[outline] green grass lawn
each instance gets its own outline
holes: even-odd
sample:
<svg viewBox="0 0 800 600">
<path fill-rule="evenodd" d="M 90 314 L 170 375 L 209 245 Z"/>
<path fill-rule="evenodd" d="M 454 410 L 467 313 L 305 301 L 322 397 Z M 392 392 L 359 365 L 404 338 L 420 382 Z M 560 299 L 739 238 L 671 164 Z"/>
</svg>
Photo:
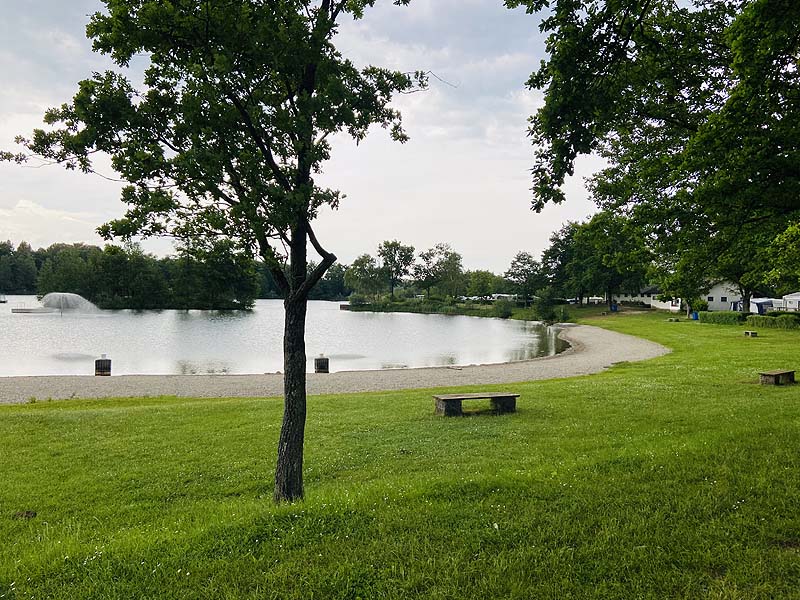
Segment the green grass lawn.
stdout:
<svg viewBox="0 0 800 600">
<path fill-rule="evenodd" d="M 484 410 L 462 419 L 434 417 L 430 390 L 310 398 L 306 456 L 306 502 L 276 507 L 271 501 L 273 468 L 282 404 L 276 399 L 187 400 L 173 398 L 52 402 L 0 408 L 0 598 L 296 598 L 300 599 L 359 598 L 799 598 L 800 587 L 800 388 L 758 386 L 758 370 L 799 367 L 800 332 L 772 330 L 744 339 L 741 327 L 667 321 L 663 313 L 596 318 L 586 322 L 659 341 L 675 351 L 646 363 L 619 364 L 602 375 L 498 387 L 522 393 L 515 415 L 494 416 Z"/>
</svg>

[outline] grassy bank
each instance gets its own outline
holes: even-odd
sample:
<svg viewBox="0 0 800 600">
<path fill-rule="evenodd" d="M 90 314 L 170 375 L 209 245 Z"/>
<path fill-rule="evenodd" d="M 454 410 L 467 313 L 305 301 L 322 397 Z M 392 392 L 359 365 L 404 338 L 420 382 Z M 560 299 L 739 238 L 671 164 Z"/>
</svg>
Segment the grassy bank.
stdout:
<svg viewBox="0 0 800 600">
<path fill-rule="evenodd" d="M 759 387 L 757 370 L 795 367 L 800 332 L 776 330 L 745 339 L 740 327 L 666 322 L 663 313 L 592 319 L 592 323 L 659 341 L 675 351 L 646 363 L 621 364 L 598 376 L 504 386 L 521 393 L 518 413 L 497 418 L 486 412 L 455 419 L 434 418 L 430 390 L 310 398 L 306 457 L 307 501 L 293 506 L 273 506 L 270 484 L 281 409 L 276 399 L 191 400 L 167 398 L 40 403 L 0 408 L 0 540 L 0 598 L 797 598 L 800 587 L 800 405 L 797 387 Z"/>
</svg>

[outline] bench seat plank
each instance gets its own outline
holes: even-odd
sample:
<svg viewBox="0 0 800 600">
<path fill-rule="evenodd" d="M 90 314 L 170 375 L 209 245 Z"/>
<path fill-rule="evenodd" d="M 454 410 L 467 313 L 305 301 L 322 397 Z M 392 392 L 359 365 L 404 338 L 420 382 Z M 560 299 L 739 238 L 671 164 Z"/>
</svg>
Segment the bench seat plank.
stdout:
<svg viewBox="0 0 800 600">
<path fill-rule="evenodd" d="M 484 393 L 451 394 L 433 395 L 433 397 L 439 400 L 456 400 L 479 399 L 504 398 L 511 397 L 518 398 L 520 394 L 501 392 L 488 392 Z"/>
</svg>

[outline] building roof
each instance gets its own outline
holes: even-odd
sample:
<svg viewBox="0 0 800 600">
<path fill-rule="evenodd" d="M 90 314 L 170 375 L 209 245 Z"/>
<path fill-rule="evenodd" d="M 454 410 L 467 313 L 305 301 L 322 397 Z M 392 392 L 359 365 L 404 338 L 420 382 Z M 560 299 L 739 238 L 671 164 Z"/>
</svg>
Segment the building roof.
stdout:
<svg viewBox="0 0 800 600">
<path fill-rule="evenodd" d="M 800 292 L 796 292 L 782 296 L 784 300 L 789 299 L 800 299 Z"/>
</svg>

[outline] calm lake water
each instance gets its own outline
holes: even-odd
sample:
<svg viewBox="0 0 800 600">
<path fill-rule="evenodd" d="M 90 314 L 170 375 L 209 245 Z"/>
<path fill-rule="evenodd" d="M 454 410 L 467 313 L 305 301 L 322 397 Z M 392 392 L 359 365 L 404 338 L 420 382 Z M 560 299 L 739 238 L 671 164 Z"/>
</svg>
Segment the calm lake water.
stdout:
<svg viewBox="0 0 800 600">
<path fill-rule="evenodd" d="M 112 374 L 164 374 L 265 373 L 282 371 L 283 304 L 276 300 L 259 300 L 251 312 L 183 311 L 102 311 L 91 313 L 12 314 L 11 308 L 38 306 L 34 296 L 8 296 L 8 304 L 0 304 L 0 376 L 33 375 L 94 374 L 94 359 L 105 353 L 112 359 Z M 306 339 L 309 372 L 313 370 L 313 357 L 323 354 L 330 359 L 330 371 L 362 370 L 507 362 L 554 354 L 566 347 L 553 330 L 525 322 L 457 316 L 351 312 L 339 310 L 339 303 L 309 302 Z"/>
</svg>

